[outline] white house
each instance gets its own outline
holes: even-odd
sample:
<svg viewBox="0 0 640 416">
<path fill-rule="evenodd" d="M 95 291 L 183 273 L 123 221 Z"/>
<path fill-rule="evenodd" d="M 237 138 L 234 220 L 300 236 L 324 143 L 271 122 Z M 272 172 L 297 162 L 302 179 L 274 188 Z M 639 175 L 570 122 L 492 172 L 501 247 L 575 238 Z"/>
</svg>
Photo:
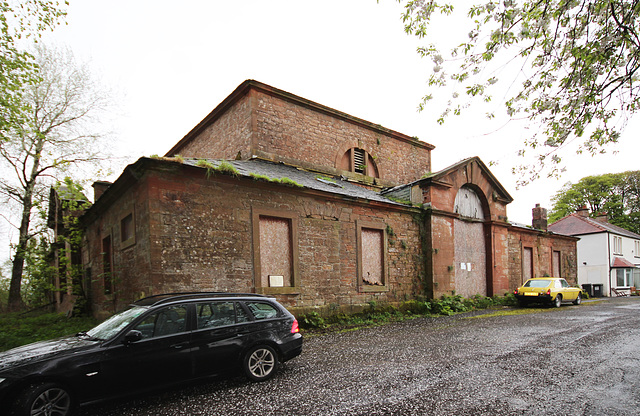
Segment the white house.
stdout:
<svg viewBox="0 0 640 416">
<path fill-rule="evenodd" d="M 596 296 L 601 289 L 601 296 L 614 296 L 620 293 L 628 293 L 632 287 L 640 289 L 640 235 L 611 224 L 607 220 L 606 215 L 595 218 L 588 217 L 588 210 L 585 208 L 563 218 L 552 224 L 548 228 L 551 232 L 579 237 L 580 239 L 577 244 L 578 280 L 579 285 L 590 285 L 595 291 Z"/>
</svg>

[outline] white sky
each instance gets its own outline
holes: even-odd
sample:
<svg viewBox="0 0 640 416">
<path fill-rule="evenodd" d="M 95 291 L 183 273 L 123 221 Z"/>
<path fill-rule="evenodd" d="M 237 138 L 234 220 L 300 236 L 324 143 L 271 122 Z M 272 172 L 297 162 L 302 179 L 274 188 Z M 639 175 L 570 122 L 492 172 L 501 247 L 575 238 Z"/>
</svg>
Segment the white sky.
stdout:
<svg viewBox="0 0 640 416">
<path fill-rule="evenodd" d="M 65 44 L 82 60 L 89 60 L 106 84 L 119 91 L 119 113 L 108 127 L 115 132 L 114 151 L 127 159 L 116 168 L 116 177 L 126 165 L 142 156 L 163 155 L 245 79 L 254 79 L 352 115 L 423 140 L 437 146 L 432 153 L 433 170 L 438 171 L 466 157 L 478 156 L 486 163 L 497 161 L 490 169 L 515 200 L 508 208 L 509 220 L 531 224 L 531 210 L 537 202 L 551 209 L 549 199 L 567 181 L 577 182 L 583 176 L 637 169 L 638 140 L 633 136 L 640 126 L 631 124 L 617 147 L 618 155 L 570 157 L 567 173 L 559 180 L 542 180 L 519 190 L 515 190 L 516 178 L 511 173 L 511 166 L 524 162 L 514 155 L 530 132 L 517 126 L 499 129 L 501 122 L 489 123 L 481 116 L 472 117 L 473 110 L 440 126 L 434 122 L 442 107 L 437 107 L 418 114 L 416 109 L 421 97 L 428 92 L 426 83 L 432 63 L 419 57 L 415 50 L 419 41 L 405 34 L 400 17 L 402 7 L 394 0 L 308 0 L 247 0 L 241 1 L 195 0 L 174 1 L 156 0 L 71 0 L 66 25 L 47 37 L 47 42 Z M 447 25 L 437 31 L 438 40 L 447 39 L 463 31 L 458 25 Z"/>
</svg>

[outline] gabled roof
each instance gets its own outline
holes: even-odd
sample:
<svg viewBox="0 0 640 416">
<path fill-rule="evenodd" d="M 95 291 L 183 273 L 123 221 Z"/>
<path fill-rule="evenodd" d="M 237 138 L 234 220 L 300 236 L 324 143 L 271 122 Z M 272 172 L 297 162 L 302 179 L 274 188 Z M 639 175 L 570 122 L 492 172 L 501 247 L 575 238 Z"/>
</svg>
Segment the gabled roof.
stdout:
<svg viewBox="0 0 640 416">
<path fill-rule="evenodd" d="M 549 225 L 548 229 L 551 231 L 562 234 L 571 235 L 581 235 L 601 233 L 607 232 L 635 239 L 640 239 L 640 235 L 604 221 L 598 221 L 589 217 L 584 217 L 575 213 L 573 213 Z"/>
<path fill-rule="evenodd" d="M 446 180 L 446 176 L 453 172 L 462 168 L 470 163 L 475 162 L 477 165 L 486 176 L 488 180 L 498 193 L 498 197 L 506 204 L 513 202 L 513 198 L 500 183 L 478 156 L 474 156 L 459 161 L 437 172 L 427 174 L 422 178 L 409 184 L 398 186 L 384 191 L 383 193 L 391 195 L 396 194 L 404 188 L 413 186 L 417 184 L 424 184 L 447 185 Z"/>
</svg>

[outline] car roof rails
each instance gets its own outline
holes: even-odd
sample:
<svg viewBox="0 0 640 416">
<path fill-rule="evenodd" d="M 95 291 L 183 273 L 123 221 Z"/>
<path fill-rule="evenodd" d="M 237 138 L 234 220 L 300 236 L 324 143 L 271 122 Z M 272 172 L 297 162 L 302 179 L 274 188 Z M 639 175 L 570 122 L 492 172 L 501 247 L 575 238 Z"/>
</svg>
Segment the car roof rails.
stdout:
<svg viewBox="0 0 640 416">
<path fill-rule="evenodd" d="M 250 293 L 222 292 L 177 292 L 175 293 L 167 293 L 149 296 L 133 302 L 134 305 L 143 306 L 153 306 L 176 301 L 192 299 L 216 297 L 268 297 L 262 294 Z"/>
</svg>

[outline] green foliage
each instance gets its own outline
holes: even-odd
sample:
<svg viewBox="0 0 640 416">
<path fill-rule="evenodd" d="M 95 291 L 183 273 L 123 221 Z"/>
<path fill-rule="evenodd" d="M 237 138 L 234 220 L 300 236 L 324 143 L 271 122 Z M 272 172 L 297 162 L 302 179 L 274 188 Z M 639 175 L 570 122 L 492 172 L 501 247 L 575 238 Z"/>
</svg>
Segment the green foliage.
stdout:
<svg viewBox="0 0 640 416">
<path fill-rule="evenodd" d="M 435 118 L 442 123 L 452 114 L 459 114 L 475 102 L 490 102 L 494 93 L 504 97 L 506 116 L 512 119 L 527 118 L 531 124 L 539 124 L 538 132 L 525 139 L 520 155 L 533 153 L 535 163 L 513 169 L 521 174 L 520 185 L 538 178 L 543 170 L 548 170 L 547 175 L 556 176 L 562 172 L 562 147 L 575 141 L 578 153 L 596 154 L 605 151 L 607 144 L 616 142 L 629 117 L 640 108 L 640 87 L 637 74 L 640 64 L 640 2 L 593 0 L 489 1 L 459 8 L 459 2 L 448 1 L 398 0 L 404 5 L 403 20 L 406 32 L 424 40 L 426 44 L 418 48 L 418 53 L 433 62 L 432 72 L 428 80 L 428 86 L 447 87 L 446 96 L 452 96 L 443 112 Z M 460 40 L 436 35 L 431 30 L 435 22 L 456 25 Z M 424 109 L 432 98 L 433 88 L 429 88 L 429 94 L 424 96 L 419 108 Z M 459 20 L 446 22 L 452 15 Z"/>
<path fill-rule="evenodd" d="M 425 316 L 442 315 L 447 316 L 479 309 L 504 306 L 515 306 L 517 302 L 513 294 L 502 296 L 487 297 L 478 295 L 471 298 L 464 298 L 459 295 L 444 296 L 440 299 L 426 300 L 410 300 L 403 302 L 397 307 L 391 305 L 381 304 L 374 300 L 368 301 L 368 307 L 363 312 L 353 314 L 337 313 L 324 317 L 316 312 L 312 312 L 299 316 L 299 322 L 302 329 L 326 329 L 330 328 L 351 329 L 367 326 L 373 326 L 391 322 L 414 318 L 418 316 Z"/>
<path fill-rule="evenodd" d="M 196 162 L 196 166 L 206 168 L 207 170 L 207 178 L 218 173 L 234 176 L 238 176 L 238 172 L 236 168 L 229 162 L 224 160 L 217 163 L 217 164 L 208 160 L 201 159 Z"/>
<path fill-rule="evenodd" d="M 575 184 L 567 183 L 556 194 L 552 199 L 553 206 L 549 214 L 549 222 L 554 222 L 576 211 L 583 206 L 589 210 L 590 216 L 594 217 L 605 212 L 610 223 L 621 227 L 636 233 L 640 233 L 640 171 L 628 171 L 620 173 L 589 176 L 585 177 Z"/>
<path fill-rule="evenodd" d="M 60 6 L 60 2 L 51 0 L 24 0 L 18 1 L 0 0 L 0 92 L 0 142 L 4 142 L 16 131 L 16 127 L 23 125 L 28 116 L 31 107 L 23 99 L 26 86 L 34 84 L 38 81 L 38 67 L 32 55 L 20 49 L 17 40 L 29 37 L 39 37 L 41 32 L 52 29 L 63 19 L 66 13 Z"/>
<path fill-rule="evenodd" d="M 7 314 L 0 314 L 0 351 L 2 351 L 33 342 L 69 335 L 92 328 L 98 323 L 94 318 L 84 317 L 79 317 L 67 318 L 65 315 L 53 313 L 29 315 L 15 313 Z"/>
<path fill-rule="evenodd" d="M 262 181 L 274 183 L 278 183 L 293 187 L 297 187 L 302 188 L 304 186 L 286 177 L 282 178 L 272 178 L 268 176 L 252 173 L 248 175 L 257 181 Z"/>
</svg>

